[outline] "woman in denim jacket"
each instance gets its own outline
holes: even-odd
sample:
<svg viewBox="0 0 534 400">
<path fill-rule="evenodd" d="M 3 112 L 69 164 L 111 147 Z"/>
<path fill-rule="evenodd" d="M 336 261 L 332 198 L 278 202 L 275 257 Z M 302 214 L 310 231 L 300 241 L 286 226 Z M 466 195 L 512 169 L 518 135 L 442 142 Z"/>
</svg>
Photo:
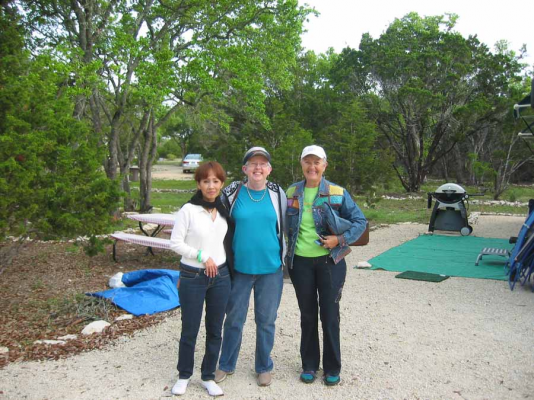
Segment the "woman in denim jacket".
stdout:
<svg viewBox="0 0 534 400">
<path fill-rule="evenodd" d="M 290 186 L 286 192 L 288 200 L 287 214 L 288 246 L 286 261 L 297 298 L 301 315 L 301 343 L 300 348 L 303 370 L 299 379 L 305 383 L 312 383 L 316 377 L 320 362 L 320 350 L 318 326 L 318 317 L 319 309 L 323 332 L 323 359 L 324 383 L 330 386 L 337 385 L 340 381 L 341 360 L 340 347 L 340 317 L 339 304 L 346 275 L 346 264 L 344 258 L 351 251 L 349 245 L 358 239 L 365 230 L 366 220 L 362 212 L 345 189 L 326 180 L 322 175 L 327 167 L 326 154 L 322 147 L 313 145 L 304 148 L 301 157 L 301 164 L 305 179 Z M 329 209 L 323 204 L 327 202 L 336 215 L 351 222 L 350 228 L 341 234 L 332 234 L 326 225 L 325 212 Z"/>
</svg>

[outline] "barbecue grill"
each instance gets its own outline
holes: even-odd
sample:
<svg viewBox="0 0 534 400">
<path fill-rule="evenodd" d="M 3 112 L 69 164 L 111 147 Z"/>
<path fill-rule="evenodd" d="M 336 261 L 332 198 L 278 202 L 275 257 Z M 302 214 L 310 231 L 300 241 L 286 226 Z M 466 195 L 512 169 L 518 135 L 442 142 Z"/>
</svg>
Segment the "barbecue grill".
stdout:
<svg viewBox="0 0 534 400">
<path fill-rule="evenodd" d="M 429 223 L 429 232 L 434 232 L 434 230 L 453 231 L 459 231 L 462 236 L 466 236 L 471 234 L 473 229 L 468 222 L 466 203 L 468 204 L 468 194 L 464 188 L 457 184 L 451 183 L 447 183 L 437 188 L 435 192 L 428 192 L 428 208 L 430 209 L 432 205 L 432 197 L 436 200 Z"/>
</svg>

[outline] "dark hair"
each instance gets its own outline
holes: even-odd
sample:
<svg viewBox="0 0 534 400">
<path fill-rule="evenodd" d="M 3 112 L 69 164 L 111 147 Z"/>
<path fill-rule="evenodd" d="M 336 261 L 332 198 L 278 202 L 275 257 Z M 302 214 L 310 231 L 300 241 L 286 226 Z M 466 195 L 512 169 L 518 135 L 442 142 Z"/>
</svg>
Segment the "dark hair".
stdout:
<svg viewBox="0 0 534 400">
<path fill-rule="evenodd" d="M 196 169 L 194 177 L 196 182 L 198 183 L 202 180 L 207 178 L 211 170 L 215 176 L 224 183 L 226 179 L 226 174 L 222 166 L 218 162 L 214 161 L 210 161 L 202 164 Z"/>
</svg>

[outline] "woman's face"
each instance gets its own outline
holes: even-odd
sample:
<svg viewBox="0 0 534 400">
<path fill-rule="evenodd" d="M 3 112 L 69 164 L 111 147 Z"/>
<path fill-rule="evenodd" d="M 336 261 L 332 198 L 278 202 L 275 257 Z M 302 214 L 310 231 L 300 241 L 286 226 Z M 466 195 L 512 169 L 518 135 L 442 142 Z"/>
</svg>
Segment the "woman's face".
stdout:
<svg viewBox="0 0 534 400">
<path fill-rule="evenodd" d="M 301 160 L 301 164 L 304 176 L 307 182 L 312 183 L 318 183 L 322 178 L 324 172 L 327 166 L 326 161 L 314 155 L 308 155 Z"/>
<path fill-rule="evenodd" d="M 243 172 L 247 175 L 249 182 L 253 182 L 257 184 L 261 184 L 265 183 L 272 169 L 269 162 L 265 157 L 259 155 L 257 156 L 251 157 L 243 167 Z"/>
<path fill-rule="evenodd" d="M 219 196 L 223 183 L 211 170 L 207 177 L 197 182 L 197 187 L 202 193 L 203 199 L 209 202 L 213 202 Z"/>
</svg>

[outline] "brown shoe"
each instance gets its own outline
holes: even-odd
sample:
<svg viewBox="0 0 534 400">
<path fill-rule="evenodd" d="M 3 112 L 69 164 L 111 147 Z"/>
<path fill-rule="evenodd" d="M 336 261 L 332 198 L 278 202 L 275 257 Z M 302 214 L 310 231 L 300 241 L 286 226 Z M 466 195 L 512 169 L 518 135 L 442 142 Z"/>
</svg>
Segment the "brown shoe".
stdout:
<svg viewBox="0 0 534 400">
<path fill-rule="evenodd" d="M 229 371 L 229 372 L 218 369 L 215 372 L 215 376 L 214 381 L 217 383 L 219 383 L 225 380 L 228 375 L 231 375 L 235 372 L 233 371 Z"/>
<path fill-rule="evenodd" d="M 258 375 L 258 385 L 261 386 L 268 386 L 270 385 L 272 381 L 272 377 L 271 372 L 264 372 L 259 374 Z"/>
</svg>

